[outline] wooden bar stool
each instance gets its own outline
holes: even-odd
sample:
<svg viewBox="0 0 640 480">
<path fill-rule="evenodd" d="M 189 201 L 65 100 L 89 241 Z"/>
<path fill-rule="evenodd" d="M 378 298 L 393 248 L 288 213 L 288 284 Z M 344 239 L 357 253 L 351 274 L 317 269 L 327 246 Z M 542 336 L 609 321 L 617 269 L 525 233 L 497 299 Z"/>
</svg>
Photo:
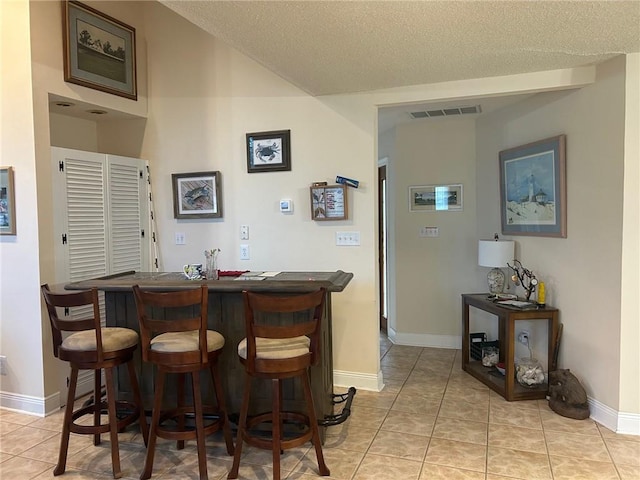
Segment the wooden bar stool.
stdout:
<svg viewBox="0 0 640 480">
<path fill-rule="evenodd" d="M 329 476 L 330 472 L 324 460 L 309 378 L 308 368 L 319 361 L 320 326 L 324 310 L 326 290 L 321 289 L 311 293 L 285 297 L 243 292 L 245 309 L 246 337 L 238 345 L 239 360 L 245 367 L 245 386 L 239 421 L 233 466 L 227 478 L 232 479 L 238 478 L 238 473 L 243 441 L 258 448 L 273 450 L 273 480 L 280 480 L 280 455 L 283 450 L 293 448 L 312 440 L 315 449 L 320 476 Z M 270 379 L 272 384 L 272 411 L 248 418 L 251 386 L 253 377 Z M 283 411 L 282 394 L 282 379 L 298 377 L 302 382 L 307 409 L 306 413 Z M 280 314 L 292 319 L 292 325 L 267 325 L 260 321 L 263 313 Z M 284 420 L 307 426 L 302 433 L 294 436 L 284 435 Z M 251 428 L 266 422 L 271 422 L 271 438 L 250 432 Z"/>
<path fill-rule="evenodd" d="M 41 287 L 47 308 L 51 325 L 54 355 L 61 360 L 69 361 L 71 369 L 71 374 L 65 411 L 58 463 L 54 470 L 56 476 L 65 472 L 70 433 L 87 434 L 94 435 L 94 445 L 99 445 L 101 433 L 110 432 L 112 466 L 114 479 L 122 477 L 117 433 L 138 419 L 143 437 L 146 445 L 148 438 L 148 430 L 139 388 L 133 362 L 133 353 L 138 345 L 138 335 L 134 330 L 118 327 L 109 327 L 101 328 L 98 293 L 96 289 L 71 293 L 55 293 L 44 283 Z M 94 370 L 94 390 L 93 403 L 73 411 L 78 374 L 81 369 Z M 122 364 L 127 365 L 135 403 L 116 400 L 113 376 L 113 369 Z M 60 318 L 58 309 L 68 309 L 74 307 L 88 310 L 83 319 L 70 319 Z M 95 416 L 93 425 L 80 425 L 74 421 L 88 414 Z M 101 400 L 101 372 L 104 368 L 107 395 L 105 401 Z M 105 425 L 101 423 L 101 414 L 106 411 L 109 419 Z M 74 332 L 63 339 L 62 332 Z M 117 410 L 122 417 L 117 417 Z"/>
<path fill-rule="evenodd" d="M 208 290 L 206 285 L 193 289 L 165 292 L 143 291 L 136 284 L 133 288 L 140 328 L 143 361 L 151 362 L 158 367 L 150 434 L 144 469 L 140 478 L 149 479 L 152 472 L 157 437 L 176 440 L 178 449 L 184 448 L 184 440 L 196 439 L 200 479 L 208 479 L 205 449 L 205 436 L 222 429 L 229 455 L 233 455 L 234 447 L 225 404 L 225 398 L 218 370 L 218 359 L 225 342 L 224 337 L 216 331 L 207 330 Z M 212 377 L 218 407 L 203 406 L 200 388 L 200 372 L 209 368 Z M 177 407 L 162 411 L 165 378 L 168 373 L 177 374 Z M 184 385 L 188 373 L 192 379 L 193 405 L 185 405 Z M 204 414 L 216 416 L 211 423 L 204 424 Z M 188 425 L 187 418 L 194 418 L 195 427 Z"/>
</svg>

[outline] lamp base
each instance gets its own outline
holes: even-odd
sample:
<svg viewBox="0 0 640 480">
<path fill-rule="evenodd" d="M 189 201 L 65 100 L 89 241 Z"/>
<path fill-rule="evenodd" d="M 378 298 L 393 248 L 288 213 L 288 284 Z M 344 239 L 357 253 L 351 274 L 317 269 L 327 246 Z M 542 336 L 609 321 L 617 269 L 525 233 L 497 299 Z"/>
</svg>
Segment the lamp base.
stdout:
<svg viewBox="0 0 640 480">
<path fill-rule="evenodd" d="M 503 293 L 505 284 L 505 280 L 506 278 L 504 273 L 501 269 L 497 268 L 492 268 L 487 275 L 487 279 L 489 288 L 489 292 L 493 295 L 499 294 Z"/>
</svg>

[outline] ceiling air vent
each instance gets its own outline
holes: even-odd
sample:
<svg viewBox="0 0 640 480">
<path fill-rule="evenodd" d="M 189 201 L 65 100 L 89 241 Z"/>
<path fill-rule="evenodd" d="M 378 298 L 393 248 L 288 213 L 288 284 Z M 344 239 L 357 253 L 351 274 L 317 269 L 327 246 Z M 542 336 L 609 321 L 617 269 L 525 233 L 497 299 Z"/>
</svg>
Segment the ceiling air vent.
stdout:
<svg viewBox="0 0 640 480">
<path fill-rule="evenodd" d="M 453 107 L 441 109 L 434 110 L 420 111 L 410 112 L 411 117 L 414 119 L 428 118 L 450 116 L 457 115 L 472 114 L 476 114 L 481 113 L 481 108 L 479 104 L 475 106 L 469 106 Z"/>
</svg>

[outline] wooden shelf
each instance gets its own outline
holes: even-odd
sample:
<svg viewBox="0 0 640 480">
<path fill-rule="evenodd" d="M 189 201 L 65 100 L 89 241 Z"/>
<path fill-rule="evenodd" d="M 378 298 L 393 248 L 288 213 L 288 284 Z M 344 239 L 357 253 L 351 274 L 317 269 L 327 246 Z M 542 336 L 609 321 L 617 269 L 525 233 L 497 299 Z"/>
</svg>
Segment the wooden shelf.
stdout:
<svg viewBox="0 0 640 480">
<path fill-rule="evenodd" d="M 547 383 L 531 387 L 524 387 L 515 380 L 514 340 L 515 320 L 540 320 L 548 322 L 548 365 L 552 365 L 552 358 L 559 324 L 558 319 L 559 313 L 557 309 L 548 307 L 535 310 L 515 310 L 499 306 L 487 298 L 487 294 L 462 294 L 462 369 L 504 397 L 507 401 L 521 400 L 542 399 L 546 397 L 548 389 Z M 505 376 L 500 375 L 494 368 L 484 367 L 481 362 L 470 359 L 469 312 L 471 306 L 498 316 L 498 323 L 500 358 L 505 364 Z"/>
<path fill-rule="evenodd" d="M 505 396 L 504 392 L 506 388 L 506 380 L 505 376 L 499 373 L 496 369 L 483 366 L 480 361 L 469 362 L 465 371 L 495 391 Z M 547 383 L 528 388 L 521 385 L 514 380 L 512 396 L 512 400 L 522 400 L 545 399 L 548 389 Z"/>
</svg>

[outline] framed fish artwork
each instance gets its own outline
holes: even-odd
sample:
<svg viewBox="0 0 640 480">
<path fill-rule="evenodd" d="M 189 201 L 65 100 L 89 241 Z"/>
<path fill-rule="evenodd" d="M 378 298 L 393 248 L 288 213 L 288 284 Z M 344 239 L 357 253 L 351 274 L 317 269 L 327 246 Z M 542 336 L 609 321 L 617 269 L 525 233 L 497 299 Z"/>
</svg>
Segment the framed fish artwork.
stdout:
<svg viewBox="0 0 640 480">
<path fill-rule="evenodd" d="M 246 134 L 247 162 L 248 173 L 282 171 L 291 171 L 290 140 L 290 130 L 281 130 L 279 131 L 272 131 Z"/>
<path fill-rule="evenodd" d="M 173 192 L 174 218 L 180 219 L 201 218 L 222 218 L 221 172 L 217 171 L 209 172 L 183 173 L 172 174 Z"/>
</svg>

